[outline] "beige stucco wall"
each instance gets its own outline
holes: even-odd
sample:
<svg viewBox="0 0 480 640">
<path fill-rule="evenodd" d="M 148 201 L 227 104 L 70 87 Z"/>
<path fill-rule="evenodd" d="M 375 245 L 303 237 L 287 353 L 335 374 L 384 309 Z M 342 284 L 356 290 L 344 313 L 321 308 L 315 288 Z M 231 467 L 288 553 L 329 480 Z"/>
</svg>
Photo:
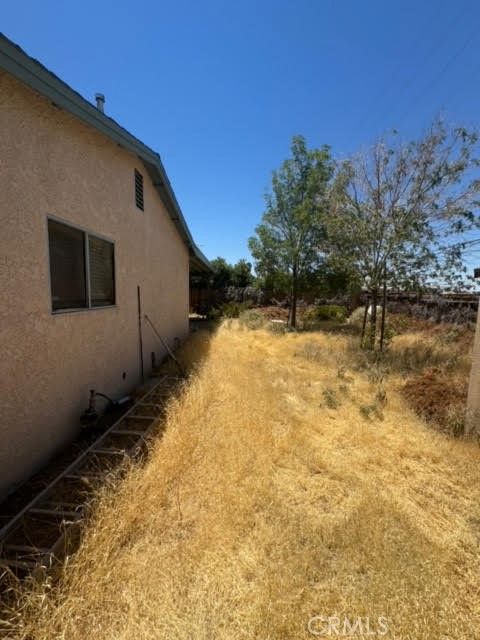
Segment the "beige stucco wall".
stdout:
<svg viewBox="0 0 480 640">
<path fill-rule="evenodd" d="M 0 432 L 0 496 L 39 467 L 78 431 L 80 414 L 86 406 L 90 387 L 117 397 L 133 388 L 139 382 L 139 354 L 137 300 L 137 285 L 141 286 L 143 311 L 149 314 L 160 331 L 172 344 L 175 337 L 184 338 L 188 329 L 188 251 L 169 217 L 140 160 L 9 76 L 0 71 L 0 371 L 1 399 Z M 116 307 L 57 314 L 51 314 L 47 228 L 48 214 L 112 240 L 115 244 L 116 280 Z M 146 324 L 143 331 L 145 364 L 148 371 L 151 351 L 163 356 L 158 340 Z M 134 167 L 144 175 L 145 212 L 136 209 L 134 198 Z"/>
</svg>

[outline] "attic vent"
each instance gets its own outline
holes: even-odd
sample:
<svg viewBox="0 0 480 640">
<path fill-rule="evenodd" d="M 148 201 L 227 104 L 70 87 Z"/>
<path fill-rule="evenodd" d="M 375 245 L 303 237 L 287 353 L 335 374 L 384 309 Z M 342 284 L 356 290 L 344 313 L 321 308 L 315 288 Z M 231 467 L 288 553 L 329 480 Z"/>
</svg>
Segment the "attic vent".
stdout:
<svg viewBox="0 0 480 640">
<path fill-rule="evenodd" d="M 140 210 L 144 211 L 144 196 L 143 177 L 141 173 L 135 169 L 135 199 L 136 205 Z"/>
</svg>

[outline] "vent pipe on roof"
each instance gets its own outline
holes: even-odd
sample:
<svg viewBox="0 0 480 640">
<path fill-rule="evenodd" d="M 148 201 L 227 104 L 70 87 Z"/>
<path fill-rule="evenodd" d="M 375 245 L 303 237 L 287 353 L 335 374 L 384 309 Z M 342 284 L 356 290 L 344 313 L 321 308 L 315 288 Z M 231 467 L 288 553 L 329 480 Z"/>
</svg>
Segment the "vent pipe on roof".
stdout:
<svg viewBox="0 0 480 640">
<path fill-rule="evenodd" d="M 96 105 L 97 109 L 103 113 L 104 111 L 105 97 L 104 95 L 100 93 L 96 93 L 95 95 Z"/>
</svg>

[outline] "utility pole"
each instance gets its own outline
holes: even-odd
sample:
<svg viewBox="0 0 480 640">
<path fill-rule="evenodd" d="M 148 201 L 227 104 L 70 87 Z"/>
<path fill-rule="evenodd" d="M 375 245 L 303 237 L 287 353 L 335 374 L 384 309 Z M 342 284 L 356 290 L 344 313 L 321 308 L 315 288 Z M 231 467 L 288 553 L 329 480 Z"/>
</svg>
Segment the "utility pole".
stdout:
<svg viewBox="0 0 480 640">
<path fill-rule="evenodd" d="M 466 422 L 465 434 L 471 434 L 476 433 L 480 434 L 480 297 L 479 300 L 479 308 L 477 312 L 476 329 L 475 333 L 470 376 L 467 401 Z M 474 270 L 474 278 L 480 278 L 480 267 Z"/>
</svg>

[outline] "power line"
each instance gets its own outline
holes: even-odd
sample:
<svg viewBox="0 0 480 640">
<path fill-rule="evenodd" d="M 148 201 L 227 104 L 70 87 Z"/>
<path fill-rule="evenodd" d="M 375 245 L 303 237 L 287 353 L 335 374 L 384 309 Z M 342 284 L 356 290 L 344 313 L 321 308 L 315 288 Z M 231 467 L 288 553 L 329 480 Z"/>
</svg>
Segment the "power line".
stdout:
<svg viewBox="0 0 480 640">
<path fill-rule="evenodd" d="M 478 26 L 476 25 L 468 37 L 464 40 L 462 45 L 452 57 L 445 63 L 441 69 L 427 86 L 426 90 L 423 90 L 418 93 L 415 100 L 415 104 L 419 102 L 419 100 L 424 98 L 425 96 L 437 82 L 448 70 L 451 66 L 460 56 L 477 35 L 478 31 Z M 397 123 L 398 127 L 401 123 L 409 111 L 407 108 L 403 113 Z"/>
<path fill-rule="evenodd" d="M 388 90 L 379 92 L 377 97 L 372 101 L 366 114 L 360 121 L 356 128 L 356 131 L 363 128 L 370 120 L 374 115 L 375 111 L 374 108 L 377 104 L 379 98 L 386 95 L 389 97 L 393 95 L 398 87 L 396 79 L 398 75 L 402 70 L 403 66 L 403 62 L 399 62 L 396 66 L 393 72 L 390 73 L 390 76 L 393 80 Z M 430 24 L 431 17 L 429 14 L 417 32 L 417 37 L 411 40 L 411 46 L 419 40 L 418 35 L 424 32 L 426 27 Z M 423 60 L 428 60 L 437 48 L 438 37 L 432 44 Z M 414 81 L 415 75 L 403 81 L 401 92 L 402 93 L 409 88 Z M 442 38 L 450 32 L 450 28 L 443 32 L 442 33 Z M 460 16 L 463 17 L 463 12 Z"/>
<path fill-rule="evenodd" d="M 455 30 L 458 25 L 462 22 L 464 17 L 468 12 L 468 7 L 465 11 L 459 12 L 455 21 L 455 25 L 452 29 L 451 23 L 447 30 L 443 30 L 440 36 L 435 38 L 423 59 L 424 62 L 430 60 L 432 56 L 438 48 L 439 42 L 443 42 L 450 33 Z M 476 34 L 476 28 L 463 43 L 460 49 L 454 55 L 444 66 L 441 71 L 428 86 L 429 89 L 448 69 L 451 65 L 463 52 Z M 402 96 L 414 85 L 418 78 L 420 72 L 416 72 L 402 84 L 400 95 Z M 372 116 L 373 111 L 370 111 L 364 119 L 362 126 L 365 126 Z M 408 110 L 404 110 L 399 121 L 395 125 L 397 126 L 403 121 Z M 392 83 L 391 87 L 397 86 Z M 388 95 L 393 92 L 387 91 Z M 399 67 L 397 64 L 397 69 L 402 67 Z M 386 121 L 383 117 L 382 121 Z"/>
</svg>

